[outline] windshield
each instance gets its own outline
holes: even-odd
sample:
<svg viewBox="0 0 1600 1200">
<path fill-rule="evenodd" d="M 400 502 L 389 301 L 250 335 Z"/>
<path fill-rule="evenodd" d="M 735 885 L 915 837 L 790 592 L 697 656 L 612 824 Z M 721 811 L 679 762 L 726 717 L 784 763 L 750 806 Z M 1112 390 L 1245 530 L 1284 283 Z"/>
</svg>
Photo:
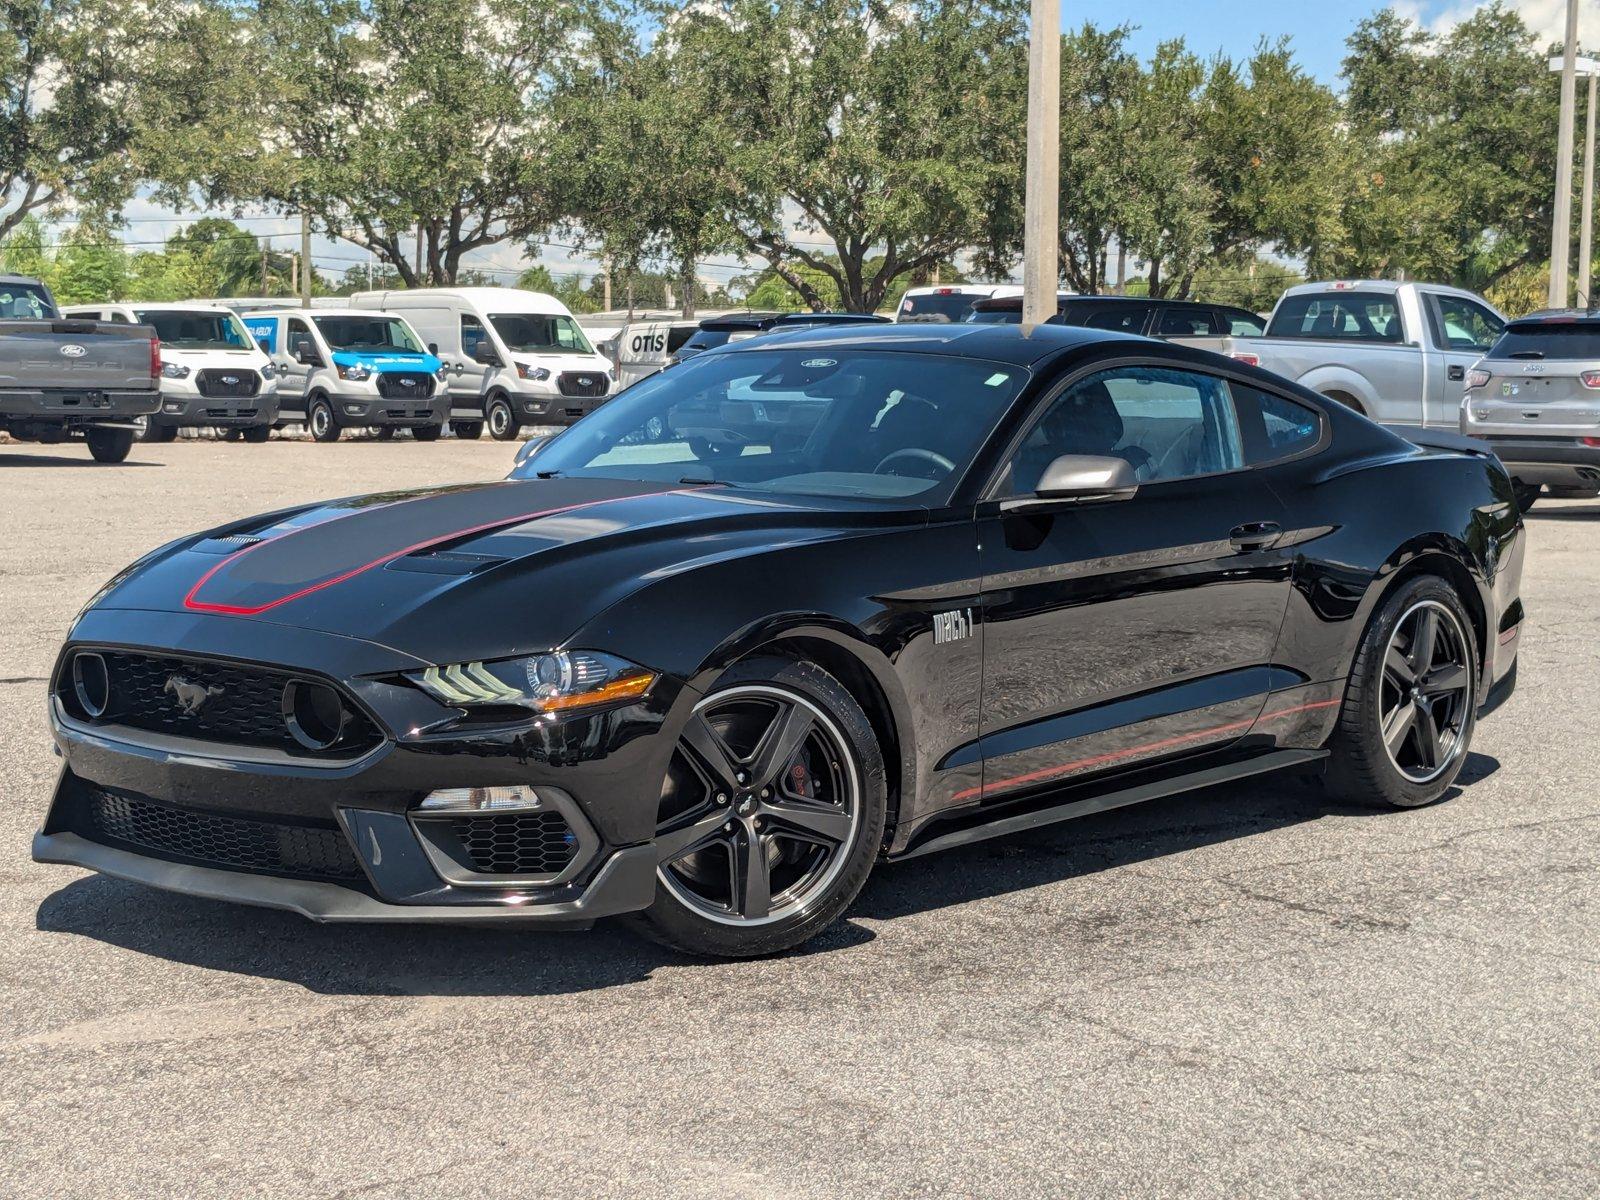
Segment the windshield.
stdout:
<svg viewBox="0 0 1600 1200">
<path fill-rule="evenodd" d="M 153 326 L 164 347 L 189 350 L 232 350 L 255 349 L 255 342 L 234 314 L 198 312 L 190 310 L 144 308 L 133 310 L 137 323 Z"/>
<path fill-rule="evenodd" d="M 704 355 L 640 382 L 558 436 L 512 473 L 518 479 L 544 475 L 674 482 L 715 481 L 766 492 L 890 499 L 920 497 L 950 486 L 970 462 L 1029 377 L 1020 367 L 941 355 L 815 348 L 803 350 L 752 350 Z"/>
<path fill-rule="evenodd" d="M 964 292 L 953 289 L 945 289 L 937 292 L 920 294 L 908 294 L 903 297 L 897 319 L 902 322 L 913 321 L 938 323 L 957 322 L 965 320 L 976 302 L 987 297 L 981 292 Z"/>
<path fill-rule="evenodd" d="M 327 343 L 335 351 L 361 352 L 365 353 L 378 352 L 424 353 L 423 347 L 405 322 L 400 317 L 344 315 L 340 316 L 320 316 L 313 318 Z"/>
<path fill-rule="evenodd" d="M 57 315 L 43 288 L 34 284 L 14 281 L 0 283 L 0 318 L 19 319 L 49 319 Z"/>
<path fill-rule="evenodd" d="M 1583 360 L 1600 361 L 1600 322 L 1545 322 L 1510 325 L 1488 353 L 1490 359 L 1565 360 Z"/>
<path fill-rule="evenodd" d="M 509 351 L 525 353 L 566 353 L 589 354 L 594 352 L 582 329 L 572 317 L 563 315 L 519 313 L 513 314 L 492 315 L 489 319 Z"/>
</svg>

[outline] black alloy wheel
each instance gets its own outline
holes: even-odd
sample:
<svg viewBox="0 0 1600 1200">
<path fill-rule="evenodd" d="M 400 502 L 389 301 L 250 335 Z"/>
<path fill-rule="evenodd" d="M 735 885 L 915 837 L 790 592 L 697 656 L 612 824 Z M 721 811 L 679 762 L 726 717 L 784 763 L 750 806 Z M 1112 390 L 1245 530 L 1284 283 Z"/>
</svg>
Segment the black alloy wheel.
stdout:
<svg viewBox="0 0 1600 1200">
<path fill-rule="evenodd" d="M 859 706 L 839 682 L 812 664 L 769 660 L 740 665 L 695 707 L 675 749 L 661 795 L 656 840 L 660 858 L 657 901 L 645 915 L 653 937 L 694 953 L 743 956 L 771 953 L 799 944 L 832 922 L 857 894 L 870 869 L 882 836 L 886 805 L 881 751 Z"/>
</svg>

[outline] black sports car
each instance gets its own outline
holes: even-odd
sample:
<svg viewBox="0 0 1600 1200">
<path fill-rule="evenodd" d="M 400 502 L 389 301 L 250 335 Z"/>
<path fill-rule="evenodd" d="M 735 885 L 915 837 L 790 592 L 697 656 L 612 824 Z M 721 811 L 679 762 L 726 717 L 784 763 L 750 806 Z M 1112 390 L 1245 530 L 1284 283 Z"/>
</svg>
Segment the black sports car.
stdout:
<svg viewBox="0 0 1600 1200">
<path fill-rule="evenodd" d="M 1283 767 L 1321 769 L 1339 795 L 1403 807 L 1439 800 L 1462 767 L 1476 719 L 1514 686 L 1523 534 L 1508 475 L 1487 451 L 1416 444 L 1265 372 L 1184 347 L 1079 328 L 896 325 L 776 334 L 711 352 L 639 384 L 540 448 L 503 481 L 332 501 L 245 520 L 159 548 L 112 579 L 74 624 L 50 685 L 52 727 L 66 767 L 33 854 L 180 891 L 290 909 L 316 919 L 583 922 L 636 913 L 649 933 L 692 952 L 749 956 L 797 945 L 839 917 L 880 858 L 899 858 Z"/>
</svg>

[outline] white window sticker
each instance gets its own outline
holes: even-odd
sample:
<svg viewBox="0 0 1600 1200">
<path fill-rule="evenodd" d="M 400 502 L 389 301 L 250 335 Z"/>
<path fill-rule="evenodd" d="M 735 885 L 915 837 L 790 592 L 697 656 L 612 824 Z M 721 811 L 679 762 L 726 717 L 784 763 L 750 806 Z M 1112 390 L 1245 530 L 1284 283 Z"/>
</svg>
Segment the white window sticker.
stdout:
<svg viewBox="0 0 1600 1200">
<path fill-rule="evenodd" d="M 1006 382 L 1009 378 L 1008 373 L 995 373 L 988 378 L 985 382 L 986 386 L 994 387 L 999 386 Z"/>
</svg>

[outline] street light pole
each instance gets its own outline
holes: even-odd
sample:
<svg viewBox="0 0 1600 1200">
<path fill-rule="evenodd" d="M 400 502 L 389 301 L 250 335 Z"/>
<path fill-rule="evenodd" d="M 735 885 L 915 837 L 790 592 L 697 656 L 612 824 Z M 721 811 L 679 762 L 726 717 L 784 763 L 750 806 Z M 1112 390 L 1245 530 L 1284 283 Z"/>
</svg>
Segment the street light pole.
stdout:
<svg viewBox="0 0 1600 1200">
<path fill-rule="evenodd" d="M 1588 75 L 1584 168 L 1577 295 L 1578 306 L 1586 309 L 1591 306 L 1592 228 L 1594 199 L 1597 77 L 1592 71 Z"/>
<path fill-rule="evenodd" d="M 1568 274 L 1570 258 L 1572 170 L 1575 116 L 1577 43 L 1579 0 L 1568 0 L 1566 30 L 1561 75 L 1557 173 L 1552 234 L 1549 308 L 1561 308 L 1567 306 Z"/>
<path fill-rule="evenodd" d="M 1029 58 L 1029 90 L 1028 95 L 1022 324 L 1025 333 L 1055 316 L 1058 285 L 1059 130 L 1060 58 L 1060 0 L 1032 0 Z"/>
</svg>

